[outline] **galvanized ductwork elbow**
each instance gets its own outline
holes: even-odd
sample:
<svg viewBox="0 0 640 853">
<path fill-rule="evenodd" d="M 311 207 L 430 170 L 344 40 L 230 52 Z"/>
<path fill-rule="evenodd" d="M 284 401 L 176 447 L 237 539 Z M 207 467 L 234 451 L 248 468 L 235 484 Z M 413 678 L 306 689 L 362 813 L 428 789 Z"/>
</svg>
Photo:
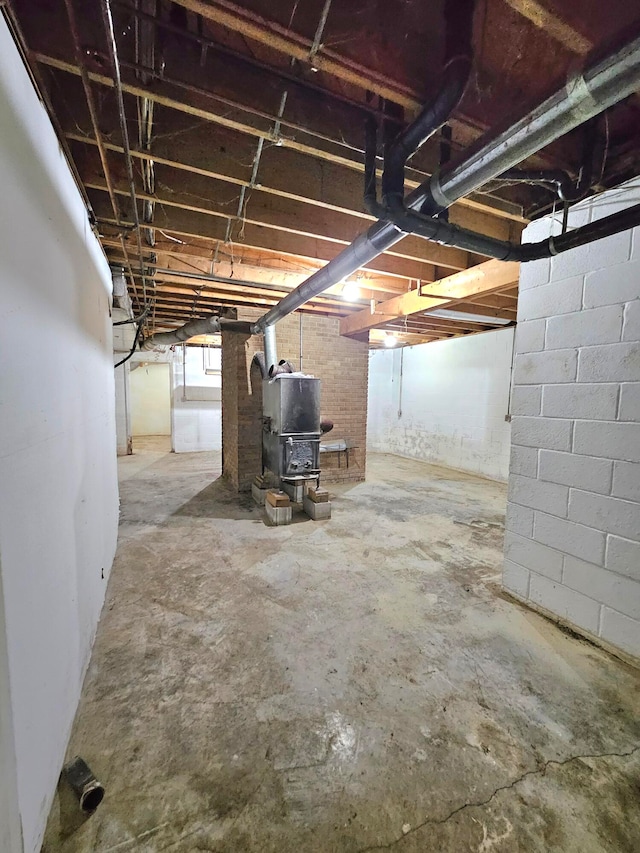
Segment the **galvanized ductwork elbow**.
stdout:
<svg viewBox="0 0 640 853">
<path fill-rule="evenodd" d="M 223 331 L 232 332 L 248 335 L 252 335 L 252 324 L 247 321 L 241 321 L 222 318 L 217 315 L 211 315 L 205 318 L 191 320 L 178 329 L 168 332 L 155 333 L 146 339 L 142 345 L 141 350 L 152 350 L 158 347 L 167 347 L 182 343 L 196 336 L 219 333 Z"/>
</svg>

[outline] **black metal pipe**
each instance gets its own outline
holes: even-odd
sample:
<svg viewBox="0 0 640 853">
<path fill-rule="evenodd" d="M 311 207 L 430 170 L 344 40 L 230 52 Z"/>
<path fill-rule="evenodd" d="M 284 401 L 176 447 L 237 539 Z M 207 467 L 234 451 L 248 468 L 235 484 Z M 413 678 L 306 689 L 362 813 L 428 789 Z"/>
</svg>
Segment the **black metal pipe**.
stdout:
<svg viewBox="0 0 640 853">
<path fill-rule="evenodd" d="M 390 222 L 407 233 L 414 233 L 431 241 L 495 258 L 499 260 L 527 262 L 552 256 L 640 225 L 640 204 L 574 230 L 535 243 L 525 244 L 516 244 L 473 232 L 448 223 L 442 220 L 430 218 L 405 210 L 384 210 Z"/>
<path fill-rule="evenodd" d="M 442 84 L 435 99 L 423 109 L 415 120 L 386 148 L 384 160 L 384 170 L 382 180 L 382 197 L 385 204 L 393 205 L 404 200 L 404 173 L 407 160 L 442 126 L 459 103 L 464 93 L 469 77 L 472 63 L 470 55 L 463 53 L 450 60 L 444 70 Z"/>
<path fill-rule="evenodd" d="M 518 260 L 526 262 L 552 256 L 613 235 L 640 225 L 640 204 L 638 204 L 594 222 L 557 236 L 553 236 L 548 239 L 534 243 L 515 246 L 517 257 L 508 257 L 507 260 Z"/>
<path fill-rule="evenodd" d="M 89 767 L 81 757 L 76 757 L 64 767 L 62 773 L 78 800 L 82 811 L 86 813 L 91 813 L 95 811 L 104 798 L 104 787 L 98 781 Z"/>
</svg>

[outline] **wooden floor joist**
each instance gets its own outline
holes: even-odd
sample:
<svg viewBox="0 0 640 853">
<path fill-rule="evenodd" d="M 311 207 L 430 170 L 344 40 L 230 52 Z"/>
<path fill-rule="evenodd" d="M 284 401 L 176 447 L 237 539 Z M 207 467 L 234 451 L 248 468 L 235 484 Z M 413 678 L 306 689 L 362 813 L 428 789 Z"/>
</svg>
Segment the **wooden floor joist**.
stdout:
<svg viewBox="0 0 640 853">
<path fill-rule="evenodd" d="M 500 290 L 509 288 L 518 282 L 520 265 L 516 262 L 501 262 L 492 260 L 435 282 L 427 287 L 428 295 L 415 290 L 378 304 L 373 312 L 368 308 L 344 318 L 341 322 L 341 335 L 354 336 L 397 319 L 452 305 L 458 301 L 482 294 L 490 294 Z"/>
</svg>

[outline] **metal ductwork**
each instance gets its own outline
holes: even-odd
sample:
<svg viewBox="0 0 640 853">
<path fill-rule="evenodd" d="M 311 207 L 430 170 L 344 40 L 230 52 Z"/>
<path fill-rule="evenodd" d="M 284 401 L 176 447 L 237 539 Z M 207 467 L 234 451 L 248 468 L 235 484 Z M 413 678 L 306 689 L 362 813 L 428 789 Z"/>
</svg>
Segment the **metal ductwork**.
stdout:
<svg viewBox="0 0 640 853">
<path fill-rule="evenodd" d="M 606 58 L 598 60 L 581 72 L 572 74 L 564 85 L 532 111 L 490 140 L 481 140 L 460 163 L 447 164 L 440 173 L 422 184 L 403 199 L 402 206 L 407 213 L 422 213 L 424 218 L 431 217 L 526 159 L 555 140 L 627 97 L 640 87 L 640 38 L 636 37 Z M 254 333 L 260 333 L 328 288 L 350 275 L 398 242 L 408 233 L 392 221 L 378 221 L 322 269 L 312 275 L 258 320 L 253 327 Z M 600 227 L 590 232 L 579 229 L 587 242 L 607 235 L 608 228 L 620 226 L 620 221 L 606 224 L 611 217 L 600 222 Z M 441 237 L 442 241 L 457 245 L 456 237 L 470 241 L 472 233 L 458 229 Z M 474 251 L 499 257 L 485 243 L 485 249 L 473 247 Z M 550 252 L 558 251 L 559 237 Z M 472 243 L 468 242 L 463 247 L 471 249 Z M 523 253 L 522 260 L 532 260 Z M 439 225 L 449 225 L 440 220 Z"/>
<path fill-rule="evenodd" d="M 178 329 L 167 332 L 156 333 L 148 337 L 141 346 L 142 350 L 151 350 L 159 346 L 166 347 L 182 343 L 196 336 L 213 334 L 225 331 L 248 335 L 252 335 L 252 324 L 247 321 L 241 321 L 223 318 L 217 315 L 211 315 L 205 318 L 191 320 Z"/>
</svg>

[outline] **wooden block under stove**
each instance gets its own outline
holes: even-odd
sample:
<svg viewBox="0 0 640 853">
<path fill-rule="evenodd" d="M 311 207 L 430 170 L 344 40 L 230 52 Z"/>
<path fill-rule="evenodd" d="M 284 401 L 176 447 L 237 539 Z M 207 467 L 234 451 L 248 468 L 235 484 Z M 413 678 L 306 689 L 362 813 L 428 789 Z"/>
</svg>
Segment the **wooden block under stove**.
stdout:
<svg viewBox="0 0 640 853">
<path fill-rule="evenodd" d="M 290 499 L 288 495 L 281 490 L 267 490 L 266 499 L 272 506 L 279 507 L 285 507 L 290 505 Z"/>
</svg>

